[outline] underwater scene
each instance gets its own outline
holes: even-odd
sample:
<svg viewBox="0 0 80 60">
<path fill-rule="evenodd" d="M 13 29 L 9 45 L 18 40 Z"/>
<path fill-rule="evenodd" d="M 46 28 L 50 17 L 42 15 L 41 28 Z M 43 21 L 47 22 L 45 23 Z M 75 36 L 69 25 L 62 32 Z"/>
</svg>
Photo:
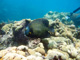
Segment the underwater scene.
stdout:
<svg viewBox="0 0 80 60">
<path fill-rule="evenodd" d="M 80 0 L 0 0 L 0 60 L 80 60 Z"/>
</svg>

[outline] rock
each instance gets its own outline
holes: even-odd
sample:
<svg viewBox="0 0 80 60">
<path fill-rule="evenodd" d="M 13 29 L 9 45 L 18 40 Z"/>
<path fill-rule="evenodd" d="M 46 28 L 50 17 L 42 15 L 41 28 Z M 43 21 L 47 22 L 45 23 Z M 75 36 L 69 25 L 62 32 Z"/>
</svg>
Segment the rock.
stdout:
<svg viewBox="0 0 80 60">
<path fill-rule="evenodd" d="M 9 51 L 3 50 L 1 51 L 0 52 L 0 57 L 4 57 L 8 52 Z"/>
<path fill-rule="evenodd" d="M 21 51 L 25 51 L 24 52 L 28 50 L 28 47 L 23 45 L 22 45 L 17 48 L 17 49 Z"/>
<path fill-rule="evenodd" d="M 76 31 L 75 36 L 77 39 L 80 39 L 80 31 Z M 80 30 L 80 29 L 79 28 L 79 30 Z"/>
<path fill-rule="evenodd" d="M 11 29 L 13 24 L 11 23 L 9 24 L 5 24 L 2 28 L 1 30 L 5 32 L 7 34 L 10 30 Z"/>
<path fill-rule="evenodd" d="M 4 34 L 6 35 L 2 35 L 4 36 L 0 38 L 0 50 L 3 49 L 4 49 L 13 45 L 13 39 L 12 41 L 13 35 L 11 34 L 12 35 L 8 34 Z"/>
<path fill-rule="evenodd" d="M 41 57 L 37 57 L 36 60 L 43 60 L 43 58 Z"/>
<path fill-rule="evenodd" d="M 13 35 L 12 28 L 13 24 L 11 23 L 9 24 L 5 24 L 2 28 L 1 30 L 5 32 L 5 34 L 0 38 L 0 42 L 1 44 L 0 45 L 0 49 L 4 49 L 13 45 Z"/>
<path fill-rule="evenodd" d="M 80 53 L 78 56 L 77 54 L 76 60 L 80 60 Z"/>
<path fill-rule="evenodd" d="M 43 60 L 43 58 L 41 57 L 37 57 L 33 55 L 31 55 L 27 57 L 27 60 Z"/>
<path fill-rule="evenodd" d="M 75 42 L 75 48 L 78 49 L 80 48 L 80 40 L 77 40 L 77 42 Z"/>
<path fill-rule="evenodd" d="M 1 29 L 5 24 L 6 23 L 0 23 L 0 31 Z"/>
<path fill-rule="evenodd" d="M 5 33 L 2 29 L 1 31 L 2 28 L 5 24 L 6 23 L 0 23 L 0 35 L 4 35 Z"/>
<path fill-rule="evenodd" d="M 67 44 L 71 44 L 72 43 L 70 39 L 62 37 L 57 37 L 49 36 L 51 37 L 42 39 L 42 43 L 43 42 L 45 47 L 52 49 L 53 48 L 57 48 L 61 45 Z"/>
<path fill-rule="evenodd" d="M 55 21 L 49 19 L 48 22 L 49 20 L 49 26 L 52 26 L 53 23 L 54 25 Z"/>
<path fill-rule="evenodd" d="M 49 10 L 48 15 L 53 15 L 53 13 L 54 12 L 50 11 Z"/>
<path fill-rule="evenodd" d="M 39 43 L 39 45 L 38 43 L 39 47 L 44 49 L 43 43 Z"/>
<path fill-rule="evenodd" d="M 50 49 L 55 48 L 57 48 L 58 44 L 54 41 L 50 41 L 48 45 L 49 50 Z"/>
<path fill-rule="evenodd" d="M 45 50 L 42 48 L 39 47 L 35 48 L 35 51 L 40 53 L 44 55 L 45 54 Z"/>
<path fill-rule="evenodd" d="M 73 21 L 71 19 L 70 20 L 68 16 L 71 14 L 68 12 L 58 12 L 54 11 L 56 12 L 49 11 L 46 15 L 45 14 L 43 18 L 47 18 L 49 21 L 49 19 L 53 20 L 53 21 L 57 19 L 57 18 L 60 19 L 61 22 L 67 25 L 73 24 Z"/>
<path fill-rule="evenodd" d="M 64 52 L 57 49 L 52 49 L 54 50 L 48 50 L 48 52 L 46 53 L 48 53 L 46 57 L 48 59 L 55 59 L 56 56 L 56 59 L 67 60 L 68 60 L 69 56 L 68 54 Z"/>
<path fill-rule="evenodd" d="M 69 45 L 64 45 L 60 48 L 61 50 L 69 53 L 72 58 L 76 58 L 77 54 L 78 56 L 78 51 L 74 46 L 73 44 Z"/>
<path fill-rule="evenodd" d="M 56 32 L 55 31 L 55 36 L 58 37 L 60 36 L 60 33 Z"/>
<path fill-rule="evenodd" d="M 35 50 L 29 49 L 28 48 L 28 53 L 31 55 L 35 54 Z"/>
<path fill-rule="evenodd" d="M 30 55 L 29 54 L 28 51 L 24 51 L 23 49 L 19 49 L 19 47 L 22 47 L 20 46 L 18 47 L 10 47 L 4 50 L 1 50 L 0 52 L 0 56 L 1 58 L 0 59 L 7 60 L 7 59 L 11 60 L 15 60 L 13 59 L 17 60 L 20 59 L 18 60 L 25 59 L 26 60 L 26 56 Z M 22 50 L 22 51 L 21 52 L 21 50 Z"/>
<path fill-rule="evenodd" d="M 24 20 L 18 21 L 18 22 L 14 24 L 13 29 L 13 35 L 16 36 L 18 35 L 16 34 L 21 35 L 21 33 L 24 33 L 24 28 L 31 22 L 27 20 L 22 19 Z"/>
<path fill-rule="evenodd" d="M 57 19 L 56 18 L 55 23 L 52 24 L 54 28 L 54 35 L 52 36 L 63 37 L 68 38 L 73 42 L 77 41 L 76 40 L 76 37 L 75 39 L 74 35 L 76 31 L 76 28 L 75 30 L 71 28 L 69 28 L 66 24 L 65 26 L 62 22 L 61 23 L 59 19 Z"/>
<path fill-rule="evenodd" d="M 34 38 L 36 39 L 32 39 L 28 40 L 28 47 L 32 49 L 37 48 L 35 47 L 41 46 L 39 44 L 41 39 L 39 38 Z"/>
<path fill-rule="evenodd" d="M 38 57 L 42 57 L 42 54 L 38 52 L 37 52 L 34 54 L 36 57 L 40 56 Z"/>
<path fill-rule="evenodd" d="M 0 44 L 1 42 L 0 47 L 0 49 L 4 49 L 11 46 L 15 46 L 16 45 L 17 46 L 22 44 L 26 45 L 24 44 L 27 44 L 27 38 L 28 40 L 27 36 L 24 35 L 25 29 L 25 27 L 31 22 L 29 20 L 23 19 L 23 20 L 15 22 L 16 23 L 5 24 L 2 28 L 1 30 L 5 32 L 7 34 L 3 35 L 0 39 Z"/>
<path fill-rule="evenodd" d="M 3 58 L 3 60 L 25 60 L 27 59 L 23 56 L 15 53 L 7 53 Z"/>
<path fill-rule="evenodd" d="M 19 21 L 13 25 L 12 32 L 13 30 L 13 37 L 14 35 L 13 40 L 17 42 L 18 45 L 21 44 L 19 45 L 23 44 L 27 44 L 27 38 L 24 34 L 26 26 L 31 22 L 25 19 L 24 19 L 20 21 Z M 24 41 L 25 41 L 25 42 L 24 43 Z"/>
<path fill-rule="evenodd" d="M 25 52 L 21 51 L 17 51 L 17 54 L 24 56 L 26 56 Z"/>
<path fill-rule="evenodd" d="M 69 25 L 69 28 L 74 29 L 76 28 L 75 25 L 71 24 L 73 25 Z"/>
</svg>

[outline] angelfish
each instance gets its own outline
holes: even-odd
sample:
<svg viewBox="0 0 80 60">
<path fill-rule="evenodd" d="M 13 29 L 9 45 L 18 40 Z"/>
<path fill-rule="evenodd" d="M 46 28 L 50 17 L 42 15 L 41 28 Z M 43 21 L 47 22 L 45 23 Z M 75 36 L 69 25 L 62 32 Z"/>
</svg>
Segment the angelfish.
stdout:
<svg viewBox="0 0 80 60">
<path fill-rule="evenodd" d="M 26 28 L 25 33 L 27 35 L 31 37 L 31 36 L 34 37 L 43 37 L 48 35 L 50 31 L 51 32 L 54 32 L 54 29 L 53 28 L 49 28 L 49 21 L 47 19 L 41 18 L 40 19 L 36 19 L 34 20 L 30 23 L 29 24 Z"/>
</svg>

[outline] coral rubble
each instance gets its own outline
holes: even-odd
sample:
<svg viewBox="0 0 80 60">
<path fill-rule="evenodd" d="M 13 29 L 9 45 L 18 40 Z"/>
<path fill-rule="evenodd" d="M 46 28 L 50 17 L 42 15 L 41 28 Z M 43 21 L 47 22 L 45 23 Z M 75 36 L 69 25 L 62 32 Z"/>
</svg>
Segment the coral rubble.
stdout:
<svg viewBox="0 0 80 60">
<path fill-rule="evenodd" d="M 80 33 L 79 29 L 75 27 L 75 25 L 71 22 L 66 21 L 66 15 L 70 14 L 68 13 L 63 13 L 53 12 L 51 11 L 45 15 L 44 18 L 37 19 L 33 20 L 28 19 L 24 19 L 20 21 L 16 21 L 13 23 L 0 25 L 1 26 L 0 28 L 0 32 L 3 31 L 4 31 L 4 34 L 0 33 L 0 60 L 80 60 Z M 25 28 L 28 27 L 29 27 L 29 30 Z M 33 35 L 28 35 L 31 34 Z M 45 18 L 47 19 L 44 19 Z M 46 37 L 43 37 L 44 36 Z"/>
</svg>

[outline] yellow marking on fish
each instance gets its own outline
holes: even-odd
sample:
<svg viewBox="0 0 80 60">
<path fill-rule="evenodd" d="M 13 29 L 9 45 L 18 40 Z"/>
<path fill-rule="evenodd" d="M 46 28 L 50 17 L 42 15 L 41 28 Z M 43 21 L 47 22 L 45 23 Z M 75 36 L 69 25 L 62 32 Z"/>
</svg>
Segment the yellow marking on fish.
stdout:
<svg viewBox="0 0 80 60">
<path fill-rule="evenodd" d="M 31 34 L 31 32 L 28 33 Z"/>
</svg>

